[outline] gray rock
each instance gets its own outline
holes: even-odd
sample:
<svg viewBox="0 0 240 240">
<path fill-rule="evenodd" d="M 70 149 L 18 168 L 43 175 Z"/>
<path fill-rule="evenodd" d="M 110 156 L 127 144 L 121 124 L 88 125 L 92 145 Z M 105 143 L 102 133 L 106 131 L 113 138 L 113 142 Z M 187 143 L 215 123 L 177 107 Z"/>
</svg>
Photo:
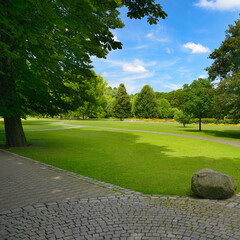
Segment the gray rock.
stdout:
<svg viewBox="0 0 240 240">
<path fill-rule="evenodd" d="M 213 170 L 205 168 L 195 173 L 192 178 L 191 187 L 192 190 L 195 194 L 204 198 L 215 199 L 224 199 L 229 198 L 233 196 L 234 192 L 237 188 L 236 182 L 234 180 L 231 176 L 217 172 Z"/>
</svg>

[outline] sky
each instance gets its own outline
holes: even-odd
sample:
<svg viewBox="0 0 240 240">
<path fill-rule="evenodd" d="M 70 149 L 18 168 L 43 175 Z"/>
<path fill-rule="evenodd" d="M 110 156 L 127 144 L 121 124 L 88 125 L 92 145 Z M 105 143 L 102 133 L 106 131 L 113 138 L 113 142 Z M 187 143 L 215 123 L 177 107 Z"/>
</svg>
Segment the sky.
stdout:
<svg viewBox="0 0 240 240">
<path fill-rule="evenodd" d="M 92 58 L 94 68 L 95 72 L 108 81 L 108 86 L 114 87 L 118 87 L 120 83 L 124 83 L 128 93 L 133 94 L 140 92 L 143 86 L 147 84 L 151 86 L 154 91 L 163 92 L 167 92 L 181 88 L 185 84 L 191 84 L 192 81 L 201 78 L 207 78 L 208 74 L 204 69 L 212 64 L 213 60 L 208 59 L 209 54 L 215 49 L 220 47 L 221 42 L 225 39 L 225 32 L 229 25 L 239 18 L 240 8 L 240 0 L 156 0 L 156 3 L 160 3 L 164 10 L 169 16 L 164 20 L 160 19 L 157 25 L 148 25 L 146 18 L 139 20 L 129 19 L 126 15 L 127 11 L 125 7 L 120 9 L 120 16 L 125 26 L 124 28 L 112 30 L 115 39 L 119 40 L 123 45 L 123 49 L 111 51 L 105 59 Z"/>
</svg>

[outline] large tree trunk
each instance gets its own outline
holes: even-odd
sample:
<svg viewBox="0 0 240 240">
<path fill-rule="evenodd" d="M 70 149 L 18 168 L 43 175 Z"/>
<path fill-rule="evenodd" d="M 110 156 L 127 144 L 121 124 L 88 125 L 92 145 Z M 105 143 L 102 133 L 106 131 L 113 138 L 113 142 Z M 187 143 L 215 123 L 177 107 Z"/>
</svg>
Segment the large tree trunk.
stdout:
<svg viewBox="0 0 240 240">
<path fill-rule="evenodd" d="M 199 118 L 199 131 L 201 131 L 201 118 Z"/>
<path fill-rule="evenodd" d="M 21 119 L 19 116 L 15 116 L 13 117 L 4 117 L 5 132 L 6 140 L 6 145 L 9 147 L 23 147 L 27 146 L 27 142 L 25 136 L 22 126 Z"/>
</svg>

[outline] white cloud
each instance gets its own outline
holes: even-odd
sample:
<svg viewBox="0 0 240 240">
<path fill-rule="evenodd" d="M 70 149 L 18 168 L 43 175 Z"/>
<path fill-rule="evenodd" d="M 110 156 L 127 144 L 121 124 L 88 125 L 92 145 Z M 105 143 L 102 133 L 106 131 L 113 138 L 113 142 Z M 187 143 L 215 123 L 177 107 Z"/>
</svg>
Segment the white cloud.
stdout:
<svg viewBox="0 0 240 240">
<path fill-rule="evenodd" d="M 198 78 L 202 78 L 203 79 L 207 78 L 207 76 L 203 74 L 203 75 L 198 76 Z"/>
<path fill-rule="evenodd" d="M 101 77 L 107 77 L 108 75 L 108 73 L 107 72 L 103 72 L 101 75 L 103 76 Z"/>
<path fill-rule="evenodd" d="M 149 33 L 145 36 L 148 38 L 154 41 L 165 43 L 163 42 L 169 42 L 169 38 L 166 37 L 162 38 L 158 37 L 153 33 Z"/>
<path fill-rule="evenodd" d="M 119 43 L 119 41 L 116 35 L 113 37 L 114 42 L 115 41 L 118 41 Z"/>
<path fill-rule="evenodd" d="M 174 84 L 169 82 L 165 82 L 167 83 L 162 86 L 168 88 L 170 89 L 175 90 L 182 88 L 182 84 Z"/>
<path fill-rule="evenodd" d="M 123 70 L 124 72 L 135 73 L 143 73 L 148 71 L 143 67 L 143 65 L 137 60 L 136 60 L 132 63 L 127 63 L 123 64 Z"/>
<path fill-rule="evenodd" d="M 148 45 L 142 45 L 132 48 L 136 50 L 148 48 L 150 46 Z"/>
<path fill-rule="evenodd" d="M 173 50 L 169 48 L 166 48 L 167 53 L 170 54 L 174 51 Z"/>
<path fill-rule="evenodd" d="M 122 80 L 125 82 L 132 82 L 136 80 L 145 79 L 149 78 L 153 76 L 154 76 L 155 73 L 153 71 L 152 73 L 148 72 L 149 73 L 139 74 L 141 75 L 136 75 L 128 77 L 123 78 Z"/>
<path fill-rule="evenodd" d="M 148 71 L 144 66 L 148 65 L 142 62 L 144 61 L 138 60 L 140 59 L 136 59 L 132 62 L 119 61 L 109 60 L 104 60 L 104 61 L 109 63 L 114 66 L 121 66 L 123 71 L 125 72 L 132 73 L 141 73 L 148 72 Z"/>
<path fill-rule="evenodd" d="M 191 52 L 192 54 L 197 53 L 206 53 L 210 52 L 210 49 L 209 48 L 204 46 L 200 44 L 197 44 L 190 42 L 187 43 L 182 46 L 186 49 L 190 49 L 192 52 Z"/>
<path fill-rule="evenodd" d="M 196 6 L 208 9 L 219 10 L 240 10 L 240 0 L 199 0 L 199 2 L 195 4 Z"/>
</svg>

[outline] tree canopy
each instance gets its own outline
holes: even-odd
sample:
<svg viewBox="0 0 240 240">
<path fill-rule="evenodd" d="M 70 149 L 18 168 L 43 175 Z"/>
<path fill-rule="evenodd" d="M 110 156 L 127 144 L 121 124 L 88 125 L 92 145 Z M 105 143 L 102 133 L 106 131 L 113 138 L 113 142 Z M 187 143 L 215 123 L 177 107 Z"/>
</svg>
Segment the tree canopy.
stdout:
<svg viewBox="0 0 240 240">
<path fill-rule="evenodd" d="M 116 98 L 113 104 L 113 111 L 114 117 L 118 118 L 121 120 L 123 120 L 125 118 L 130 116 L 131 114 L 131 109 L 130 96 L 128 95 L 125 87 L 124 84 L 120 84 L 116 95 L 115 98 Z"/>
<path fill-rule="evenodd" d="M 183 90 L 185 91 L 185 95 L 184 112 L 195 117 L 199 118 L 199 131 L 201 131 L 201 119 L 204 117 L 208 117 L 208 116 L 211 112 L 212 108 L 213 94 L 211 90 L 212 90 L 212 85 L 210 80 L 208 79 L 203 79 L 199 78 L 201 79 L 195 80 L 189 85 L 187 84 L 184 85 Z"/>
<path fill-rule="evenodd" d="M 143 117 L 148 118 L 154 118 L 158 117 L 159 113 L 157 100 L 155 94 L 153 90 L 149 85 L 145 85 L 137 96 L 134 103 L 134 115 L 139 118 Z"/>
<path fill-rule="evenodd" d="M 119 17 L 118 8 L 124 6 L 128 8 L 128 17 L 140 19 L 146 15 L 150 24 L 156 23 L 159 18 L 165 18 L 166 14 L 155 0 L 107 0 L 103 2 L 99 0 L 75 0 L 71 1 L 61 0 L 52 1 L 18 0 L 0 1 L 0 48 L 1 52 L 0 61 L 0 115 L 4 117 L 7 146 L 22 146 L 26 145 L 20 119 L 33 111 L 42 114 L 53 115 L 76 108 L 74 95 L 83 98 L 88 86 L 84 84 L 86 79 L 91 79 L 92 74 L 90 70 L 92 67 L 90 57 L 95 56 L 99 58 L 105 58 L 109 51 L 122 48 L 122 44 L 115 40 L 111 30 L 125 26 Z"/>
<path fill-rule="evenodd" d="M 235 20 L 235 25 L 229 25 L 229 29 L 226 30 L 226 35 L 225 39 L 221 44 L 219 48 L 214 50 L 210 55 L 209 58 L 214 60 L 213 64 L 209 67 L 205 69 L 207 70 L 211 80 L 215 80 L 217 78 L 221 78 L 219 79 L 225 78 L 227 74 L 231 74 L 232 72 L 236 72 L 240 71 L 240 20 L 239 18 L 236 22 Z"/>
</svg>

